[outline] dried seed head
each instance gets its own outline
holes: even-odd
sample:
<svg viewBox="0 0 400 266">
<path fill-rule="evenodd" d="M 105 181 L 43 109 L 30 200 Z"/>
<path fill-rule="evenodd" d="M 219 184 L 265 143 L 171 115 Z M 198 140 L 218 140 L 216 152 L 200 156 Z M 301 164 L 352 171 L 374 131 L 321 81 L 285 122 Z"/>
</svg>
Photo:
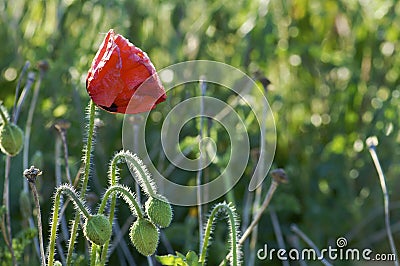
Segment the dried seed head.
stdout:
<svg viewBox="0 0 400 266">
<path fill-rule="evenodd" d="M 369 149 L 374 148 L 377 146 L 378 146 L 378 138 L 375 136 L 371 136 L 373 137 L 369 137 L 366 139 L 366 143 Z"/>
<path fill-rule="evenodd" d="M 43 72 L 45 72 L 49 69 L 49 65 L 48 61 L 44 60 L 42 60 L 38 62 L 37 65 L 38 69 Z"/>
<path fill-rule="evenodd" d="M 86 221 L 84 225 L 84 231 L 83 229 L 84 234 L 88 240 L 100 246 L 105 244 L 111 237 L 112 232 L 112 228 L 110 223 L 107 217 L 103 215 L 94 215 L 89 217 Z"/>
<path fill-rule="evenodd" d="M 30 182 L 35 183 L 37 176 L 38 176 L 42 175 L 42 171 L 40 169 L 36 168 L 33 166 L 32 166 L 28 169 L 24 170 L 23 174 L 27 179 Z"/>
<path fill-rule="evenodd" d="M 7 124 L 2 124 L 0 127 L 0 148 L 2 152 L 10 156 L 16 156 L 21 150 L 23 146 L 24 136 L 23 132 L 16 124 L 12 123 L 5 123 Z"/>
<path fill-rule="evenodd" d="M 130 229 L 130 238 L 132 243 L 138 251 L 140 253 L 145 256 L 149 256 L 153 254 L 156 250 L 158 245 L 159 238 L 159 234 L 158 230 L 154 224 L 148 220 L 144 218 L 138 218 L 133 224 Z"/>
<path fill-rule="evenodd" d="M 162 228 L 168 227 L 171 223 L 173 214 L 172 215 L 172 210 L 171 206 L 166 198 L 161 196 L 157 196 L 160 198 L 149 197 L 145 205 L 145 209 L 148 216 L 152 222 Z"/>
<path fill-rule="evenodd" d="M 288 183 L 289 181 L 289 180 L 286 173 L 283 168 L 279 168 L 271 171 L 271 175 L 274 181 L 276 181 L 278 183 Z"/>
</svg>

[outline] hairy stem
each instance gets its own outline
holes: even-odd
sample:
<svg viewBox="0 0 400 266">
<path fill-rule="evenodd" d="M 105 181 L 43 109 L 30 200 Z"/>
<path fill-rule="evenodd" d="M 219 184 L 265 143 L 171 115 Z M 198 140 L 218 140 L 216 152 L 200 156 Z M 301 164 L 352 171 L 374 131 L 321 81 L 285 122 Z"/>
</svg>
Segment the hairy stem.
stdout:
<svg viewBox="0 0 400 266">
<path fill-rule="evenodd" d="M 238 234 L 236 213 L 234 207 L 230 204 L 222 203 L 216 205 L 211 212 L 211 213 L 207 222 L 206 228 L 204 234 L 204 240 L 203 238 L 199 261 L 203 266 L 205 265 L 207 250 L 213 229 L 213 225 L 215 221 L 216 216 L 222 212 L 226 213 L 225 215 L 228 219 L 230 227 L 230 235 L 231 249 L 230 253 L 231 257 L 231 265 L 239 265 L 240 256 L 239 251 L 239 247 L 240 245 L 237 240 Z"/>
<path fill-rule="evenodd" d="M 262 216 L 262 215 L 268 206 L 271 200 L 274 193 L 279 185 L 279 182 L 274 179 L 271 184 L 263 202 L 259 209 L 257 213 L 254 217 L 251 223 L 241 237 L 238 242 L 241 246 L 245 241 L 250 235 L 259 222 Z M 226 255 L 226 259 L 230 258 L 231 254 Z M 223 265 L 223 261 L 218 265 Z"/>
<path fill-rule="evenodd" d="M 8 124 L 9 122 L 6 115 L 3 110 L 4 109 L 0 107 L 0 115 L 2 119 L 4 125 Z M 1 101 L 0 103 L 1 105 Z"/>
<path fill-rule="evenodd" d="M 87 219 L 90 215 L 90 214 L 83 204 L 81 199 L 70 185 L 63 185 L 58 188 L 55 194 L 54 199 L 53 212 L 51 224 L 51 232 L 48 251 L 49 255 L 48 256 L 48 266 L 52 266 L 54 262 L 55 245 L 58 225 L 59 215 L 60 204 L 61 194 L 65 194 L 70 198 L 77 208 L 76 213 L 80 216 L 82 213 Z"/>
<path fill-rule="evenodd" d="M 127 162 L 131 168 L 133 167 L 139 181 L 138 183 L 147 194 L 151 195 L 155 195 L 156 191 L 155 187 L 152 183 L 151 177 L 147 172 L 139 158 L 127 151 L 121 151 L 114 155 L 111 161 L 109 169 L 109 183 L 111 187 L 117 185 L 118 179 L 118 173 L 119 169 L 117 165 L 122 162 Z M 109 219 L 110 223 L 112 224 L 114 218 L 116 201 L 116 195 L 114 192 L 111 197 L 111 201 Z M 102 252 L 101 259 L 102 264 L 106 262 L 109 243 L 109 240 L 104 244 Z M 105 198 L 107 197 L 103 197 L 103 203 Z M 92 252 L 96 252 L 95 248 Z M 139 195 L 136 196 L 139 197 Z"/>
<path fill-rule="evenodd" d="M 150 197 L 157 197 L 157 190 L 150 175 L 147 170 L 140 158 L 135 154 L 131 154 L 130 152 L 124 152 L 124 157 L 129 166 L 129 167 L 133 168 L 134 171 L 138 179 L 139 183 L 139 184 L 144 192 Z"/>
<path fill-rule="evenodd" d="M 88 110 L 88 114 L 89 120 L 87 138 L 87 142 L 86 146 L 84 150 L 84 173 L 82 182 L 81 193 L 81 198 L 84 199 L 85 197 L 89 178 L 91 163 L 91 156 L 93 145 L 93 141 L 95 128 L 95 124 L 94 124 L 96 108 L 92 100 L 90 100 Z M 80 215 L 79 212 L 76 212 L 71 231 L 71 234 L 69 242 L 67 258 L 67 266 L 71 265 L 72 261 L 72 258 L 75 242 L 77 235 L 78 227 L 80 219 Z"/>
<path fill-rule="evenodd" d="M 31 182 L 29 182 L 29 184 L 33 194 L 36 207 L 37 211 L 37 222 L 39 238 L 40 251 L 41 257 L 41 261 L 43 266 L 46 266 L 45 260 L 45 255 L 43 243 L 43 234 L 42 229 L 41 212 L 40 203 L 39 201 L 38 194 L 35 183 Z"/>
<path fill-rule="evenodd" d="M 110 187 L 109 187 L 103 196 L 98 212 L 98 214 L 103 214 L 105 208 L 108 200 L 110 196 L 115 194 L 120 195 L 129 206 L 132 212 L 139 218 L 143 218 L 143 212 L 139 204 L 136 200 L 132 192 L 127 187 L 120 185 L 115 185 Z"/>
<path fill-rule="evenodd" d="M 116 195 L 120 195 L 129 206 L 132 212 L 139 218 L 143 218 L 143 212 L 139 204 L 130 190 L 126 187 L 119 185 L 114 185 L 110 187 L 109 187 L 103 196 L 103 198 L 100 206 L 98 211 L 98 215 L 103 213 L 106 206 L 108 200 L 111 195 L 112 203 L 116 201 Z M 109 241 L 108 241 L 104 244 L 101 256 L 101 260 L 100 265 L 105 265 L 107 258 L 107 256 Z M 111 211 L 110 213 L 110 217 L 111 217 Z M 112 215 L 114 215 L 113 211 Z"/>
</svg>

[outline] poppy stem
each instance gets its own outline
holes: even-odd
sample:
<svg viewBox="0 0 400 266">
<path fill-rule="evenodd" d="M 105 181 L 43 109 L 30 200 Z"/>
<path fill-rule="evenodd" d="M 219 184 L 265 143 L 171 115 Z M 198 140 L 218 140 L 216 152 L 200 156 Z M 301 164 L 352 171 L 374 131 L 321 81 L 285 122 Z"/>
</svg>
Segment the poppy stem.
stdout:
<svg viewBox="0 0 400 266">
<path fill-rule="evenodd" d="M 91 165 L 91 155 L 93 147 L 93 142 L 95 131 L 95 126 L 96 106 L 91 99 L 88 108 L 88 117 L 89 121 L 86 147 L 84 149 L 84 159 L 83 157 L 84 165 L 84 173 L 82 183 L 81 191 L 80 195 L 81 199 L 85 198 L 90 173 Z M 67 266 L 71 265 L 72 261 L 72 257 L 78 229 L 78 225 L 80 221 L 80 212 L 76 211 L 71 231 L 71 234 L 69 242 L 67 257 Z"/>
<path fill-rule="evenodd" d="M 42 265 L 46 266 L 45 265 L 45 254 L 43 244 L 43 238 L 42 227 L 40 205 L 39 201 L 38 194 L 35 183 L 31 182 L 29 182 L 34 198 L 35 203 L 37 211 L 37 221 L 39 233 L 39 240 L 40 250 Z"/>
<path fill-rule="evenodd" d="M 0 115 L 2 119 L 3 122 L 1 122 L 5 125 L 9 123 L 8 119 L 7 118 L 6 114 L 5 114 L 1 104 L 2 104 L 0 101 Z"/>
<path fill-rule="evenodd" d="M 109 181 L 110 187 L 106 193 L 103 197 L 103 201 L 99 209 L 99 214 L 102 213 L 106 203 L 110 195 L 108 191 L 111 191 L 111 188 L 118 186 L 118 177 L 117 173 L 119 172 L 118 163 L 126 162 L 131 169 L 132 167 L 137 177 L 138 183 L 146 193 L 150 196 L 154 196 L 156 193 L 156 188 L 150 176 L 139 158 L 128 151 L 121 151 L 116 153 L 112 159 L 109 168 Z M 110 223 L 112 223 L 114 219 L 116 200 L 116 194 L 112 192 L 109 219 Z M 132 202 L 134 209 L 131 208 L 132 212 L 136 214 L 140 218 L 144 216 L 139 206 L 136 202 L 133 197 L 129 199 Z M 101 256 L 101 261 L 100 265 L 104 265 L 106 261 L 108 253 L 109 240 L 104 244 Z M 136 196 L 138 200 L 140 191 L 138 191 Z M 124 197 L 130 197 L 126 193 Z M 124 195 L 123 193 L 116 191 L 122 195 Z M 114 190 L 118 190 L 116 187 Z"/>
<path fill-rule="evenodd" d="M 98 214 L 102 214 L 111 195 L 111 199 L 114 200 L 114 208 L 115 206 L 116 196 L 118 195 L 124 199 L 124 200 L 129 206 L 131 210 L 131 213 L 139 218 L 143 218 L 144 215 L 140 205 L 132 192 L 127 187 L 116 184 L 109 187 L 103 196 L 103 199 L 99 208 Z M 105 265 L 107 260 L 109 241 L 107 241 L 103 246 L 101 257 L 99 265 Z M 109 218 L 111 223 L 113 220 L 111 216 L 111 211 L 114 217 L 114 211 L 115 210 L 111 209 Z M 97 258 L 93 253 L 98 252 L 95 247 L 92 251 L 92 258 Z"/>
<path fill-rule="evenodd" d="M 238 242 L 238 236 L 239 234 L 237 226 L 238 226 L 238 221 L 235 208 L 231 203 L 225 203 L 225 202 L 216 205 L 212 210 L 206 225 L 204 233 L 204 238 L 201 245 L 200 250 L 200 254 L 199 263 L 204 266 L 206 262 L 207 251 L 211 237 L 212 232 L 215 227 L 214 225 L 216 216 L 222 214 L 228 219 L 230 232 L 230 245 L 231 249 L 229 254 L 230 254 L 231 265 L 239 266 L 240 256 L 240 245 Z"/>
<path fill-rule="evenodd" d="M 61 194 L 65 194 L 71 199 L 74 204 L 76 208 L 76 214 L 79 214 L 78 219 L 82 213 L 87 219 L 90 215 L 89 211 L 87 210 L 82 202 L 82 199 L 76 193 L 73 187 L 69 185 L 64 185 L 59 187 L 58 187 L 54 197 L 54 201 L 52 219 L 51 224 L 50 222 L 51 228 L 51 232 L 50 236 L 49 245 L 48 266 L 52 266 L 54 263 L 55 245 L 57 233 L 57 229 L 59 220 L 59 212 L 60 206 Z M 71 264 L 71 259 L 70 257 L 69 262 Z M 67 259 L 68 264 L 68 258 Z"/>
</svg>

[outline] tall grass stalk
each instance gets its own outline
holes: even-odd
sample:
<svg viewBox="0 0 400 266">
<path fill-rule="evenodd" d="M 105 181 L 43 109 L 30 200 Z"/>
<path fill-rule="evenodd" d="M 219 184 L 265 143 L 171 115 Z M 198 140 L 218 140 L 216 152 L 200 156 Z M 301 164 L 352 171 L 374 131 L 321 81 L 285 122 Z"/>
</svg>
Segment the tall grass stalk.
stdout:
<svg viewBox="0 0 400 266">
<path fill-rule="evenodd" d="M 199 235 L 199 239 L 202 241 L 199 241 L 201 248 L 203 236 L 203 215 L 201 187 L 202 183 L 203 173 L 203 157 L 206 154 L 203 154 L 202 141 L 203 137 L 204 111 L 204 101 L 203 99 L 205 95 L 207 86 L 205 82 L 201 76 L 200 84 L 200 88 L 201 92 L 199 116 L 200 116 L 199 127 L 199 131 L 198 135 L 199 143 L 200 155 L 198 161 L 199 162 L 198 169 L 196 177 L 197 197 L 197 209 L 198 215 Z"/>
<path fill-rule="evenodd" d="M 376 137 L 369 137 L 366 141 L 371 157 L 373 161 L 378 174 L 383 195 L 385 223 L 386 231 L 390 246 L 392 254 L 394 254 L 395 258 L 395 266 L 399 266 L 399 262 L 396 247 L 394 241 L 390 223 L 389 199 L 389 195 L 387 190 L 386 181 L 378 156 L 376 152 L 376 146 L 378 145 L 378 141 Z"/>
</svg>

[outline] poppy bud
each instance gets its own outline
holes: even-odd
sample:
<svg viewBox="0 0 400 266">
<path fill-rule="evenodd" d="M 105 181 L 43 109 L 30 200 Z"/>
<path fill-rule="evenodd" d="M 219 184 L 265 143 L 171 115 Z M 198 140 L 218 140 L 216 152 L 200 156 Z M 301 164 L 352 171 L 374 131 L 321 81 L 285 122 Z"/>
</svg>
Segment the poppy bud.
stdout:
<svg viewBox="0 0 400 266">
<path fill-rule="evenodd" d="M 24 138 L 23 132 L 16 124 L 12 123 L 5 123 L 0 126 L 0 148 L 2 152 L 10 156 L 14 156 L 18 154 L 21 150 L 23 146 L 23 142 Z"/>
<path fill-rule="evenodd" d="M 170 225 L 172 218 L 172 210 L 171 206 L 167 200 L 166 198 L 159 196 L 161 198 L 157 198 L 149 197 L 145 205 L 146 212 L 151 221 L 157 225 L 162 228 L 168 227 Z"/>
<path fill-rule="evenodd" d="M 89 217 L 86 221 L 84 225 L 84 234 L 88 240 L 100 246 L 105 244 L 111 237 L 112 232 L 112 228 L 110 223 L 107 217 L 103 215 L 94 215 Z"/>
<path fill-rule="evenodd" d="M 107 34 L 96 55 L 88 72 L 86 80 L 86 89 L 94 103 L 101 108 L 110 112 L 117 113 L 135 114 L 150 111 L 158 104 L 166 100 L 165 90 L 159 78 L 155 68 L 147 54 L 133 44 L 121 35 L 116 33 L 111 29 Z"/>
<path fill-rule="evenodd" d="M 159 234 L 158 230 L 154 224 L 148 220 L 143 218 L 138 218 L 133 224 L 130 229 L 130 238 L 132 243 L 138 251 L 140 253 L 145 256 L 150 256 L 156 251 L 159 239 Z"/>
</svg>

